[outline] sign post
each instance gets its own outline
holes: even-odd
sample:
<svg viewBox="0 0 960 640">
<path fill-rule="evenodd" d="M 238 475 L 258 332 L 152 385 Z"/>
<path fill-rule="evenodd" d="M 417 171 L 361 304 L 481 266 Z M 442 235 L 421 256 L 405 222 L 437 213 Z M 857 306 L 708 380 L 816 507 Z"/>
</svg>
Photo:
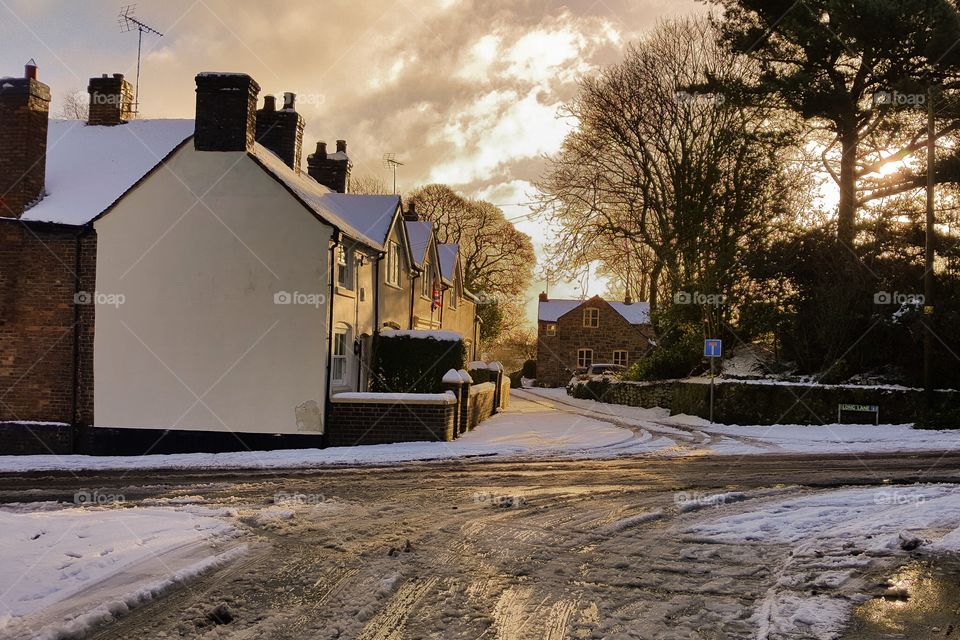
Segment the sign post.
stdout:
<svg viewBox="0 0 960 640">
<path fill-rule="evenodd" d="M 706 339 L 704 342 L 704 356 L 710 359 L 710 395 L 709 420 L 712 425 L 714 421 L 714 365 L 715 359 L 722 357 L 722 340 L 718 339 Z"/>
</svg>

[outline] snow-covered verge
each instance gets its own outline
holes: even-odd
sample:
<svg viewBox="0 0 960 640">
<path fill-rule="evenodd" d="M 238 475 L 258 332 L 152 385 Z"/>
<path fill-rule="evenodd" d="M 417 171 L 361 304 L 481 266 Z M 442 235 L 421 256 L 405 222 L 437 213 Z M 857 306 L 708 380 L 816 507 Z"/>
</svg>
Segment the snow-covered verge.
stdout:
<svg viewBox="0 0 960 640">
<path fill-rule="evenodd" d="M 756 626 L 758 639 L 777 637 L 798 637 L 835 638 L 840 634 L 853 607 L 870 598 L 865 592 L 873 586 L 862 582 L 863 571 L 877 562 L 916 550 L 935 553 L 960 551 L 960 485 L 914 485 L 902 487 L 851 488 L 769 501 L 735 514 L 701 521 L 686 528 L 685 533 L 719 543 L 747 545 L 762 544 L 780 544 L 789 546 L 791 551 L 786 562 L 772 569 L 775 582 L 763 596 L 751 619 Z"/>
<path fill-rule="evenodd" d="M 79 636 L 86 630 L 153 599 L 173 587 L 232 560 L 245 551 L 243 544 L 224 549 L 216 547 L 237 535 L 234 527 L 221 519 L 183 508 L 60 508 L 56 505 L 40 504 L 0 510 L 0 529 L 3 533 L 0 560 L 0 637 L 53 639 Z"/>
<path fill-rule="evenodd" d="M 689 433 L 697 437 L 697 454 L 742 455 L 773 453 L 785 454 L 852 453 L 883 453 L 960 450 L 960 430 L 918 430 L 909 425 L 853 425 L 841 424 L 819 425 L 782 425 L 750 426 L 710 424 L 708 420 L 696 416 L 682 415 L 670 416 L 667 409 L 657 408 L 647 409 L 574 398 L 567 395 L 565 389 L 527 389 L 525 392 L 580 410 L 586 415 L 600 418 L 607 417 L 668 437 L 682 436 Z M 690 453 L 689 444 L 686 451 L 672 450 L 671 453 Z"/>
<path fill-rule="evenodd" d="M 599 457 L 628 453 L 645 453 L 672 446 L 673 442 L 646 432 L 636 433 L 600 420 L 555 411 L 515 397 L 509 411 L 496 415 L 454 442 L 421 442 L 314 449 L 242 452 L 215 454 L 190 454 L 100 457 L 74 455 L 0 456 L 0 472 L 63 470 L 139 470 L 193 468 L 259 468 L 266 469 L 322 467 L 341 464 L 388 464 L 413 461 L 450 459 L 481 456 L 560 456 Z"/>
</svg>

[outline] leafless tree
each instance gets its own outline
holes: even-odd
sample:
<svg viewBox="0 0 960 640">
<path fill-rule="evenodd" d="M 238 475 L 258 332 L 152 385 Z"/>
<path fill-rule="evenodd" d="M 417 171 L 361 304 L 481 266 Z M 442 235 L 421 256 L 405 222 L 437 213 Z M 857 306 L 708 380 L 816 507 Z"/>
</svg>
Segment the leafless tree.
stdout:
<svg viewBox="0 0 960 640">
<path fill-rule="evenodd" d="M 350 184 L 350 192 L 355 194 L 368 195 L 391 195 L 389 191 L 381 178 L 371 175 L 362 175 L 364 176 L 351 177 Z"/>
<path fill-rule="evenodd" d="M 76 89 L 68 92 L 64 97 L 64 101 L 58 116 L 64 119 L 87 121 L 89 114 L 89 98 L 87 93 Z"/>
<path fill-rule="evenodd" d="M 558 270 L 581 268 L 586 261 L 601 261 L 607 271 L 624 279 L 633 294 L 645 293 L 654 309 L 679 287 L 694 286 L 703 292 L 728 292 L 741 274 L 743 249 L 770 231 L 777 216 L 796 216 L 794 193 L 795 179 L 784 164 L 790 153 L 780 127 L 769 127 L 764 103 L 747 110 L 729 103 L 724 96 L 697 92 L 710 78 L 748 75 L 754 71 L 719 44 L 708 22 L 690 19 L 663 24 L 644 41 L 628 47 L 624 61 L 582 81 L 579 93 L 568 109 L 578 126 L 565 140 L 548 171 L 538 183 L 540 210 L 553 218 L 562 231 L 552 248 L 550 266 Z M 632 275 L 633 270 L 644 270 L 643 277 Z"/>
</svg>

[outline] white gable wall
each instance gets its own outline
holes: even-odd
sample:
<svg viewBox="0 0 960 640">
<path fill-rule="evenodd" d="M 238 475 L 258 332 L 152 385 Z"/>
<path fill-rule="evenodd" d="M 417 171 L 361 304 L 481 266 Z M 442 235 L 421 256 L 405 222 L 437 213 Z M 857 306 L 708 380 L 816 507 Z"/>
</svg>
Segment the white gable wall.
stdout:
<svg viewBox="0 0 960 640">
<path fill-rule="evenodd" d="M 166 428 L 290 434 L 320 432 L 326 384 L 329 281 L 327 271 L 332 229 L 314 217 L 243 152 L 196 152 L 189 143 L 95 224 L 98 238 L 97 289 L 104 303 L 123 296 L 122 305 L 98 304 L 94 353 L 95 425 L 107 427 Z M 277 294 L 299 294 L 299 303 L 277 304 Z"/>
</svg>

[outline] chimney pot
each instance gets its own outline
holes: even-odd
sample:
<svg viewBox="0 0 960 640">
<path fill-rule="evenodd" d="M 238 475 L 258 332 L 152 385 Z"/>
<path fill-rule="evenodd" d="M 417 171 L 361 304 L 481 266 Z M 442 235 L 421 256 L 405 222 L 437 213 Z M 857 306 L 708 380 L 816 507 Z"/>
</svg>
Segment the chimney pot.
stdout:
<svg viewBox="0 0 960 640">
<path fill-rule="evenodd" d="M 326 144 L 318 141 L 316 153 L 308 157 L 308 174 L 318 182 L 339 193 L 347 193 L 349 189 L 350 175 L 353 166 L 348 157 L 329 157 L 326 150 Z M 346 156 L 346 141 L 337 139 L 337 152 Z"/>
<path fill-rule="evenodd" d="M 296 94 L 291 92 L 284 92 L 284 103 L 283 108 L 290 110 L 295 110 Z"/>
<path fill-rule="evenodd" d="M 539 297 L 539 301 L 542 302 L 547 302 L 549 301 L 548 294 L 545 292 L 540 292 Z"/>
<path fill-rule="evenodd" d="M 31 80 L 38 80 L 38 68 L 34 60 L 32 58 L 25 64 L 24 71 L 24 78 Z"/>
<path fill-rule="evenodd" d="M 292 108 L 293 94 L 288 92 L 283 95 L 284 103 L 282 110 L 276 110 L 276 97 L 272 95 L 266 96 L 264 109 L 256 111 L 256 140 L 279 157 L 295 172 L 300 173 L 302 141 L 304 126 L 304 119 Z"/>
</svg>

